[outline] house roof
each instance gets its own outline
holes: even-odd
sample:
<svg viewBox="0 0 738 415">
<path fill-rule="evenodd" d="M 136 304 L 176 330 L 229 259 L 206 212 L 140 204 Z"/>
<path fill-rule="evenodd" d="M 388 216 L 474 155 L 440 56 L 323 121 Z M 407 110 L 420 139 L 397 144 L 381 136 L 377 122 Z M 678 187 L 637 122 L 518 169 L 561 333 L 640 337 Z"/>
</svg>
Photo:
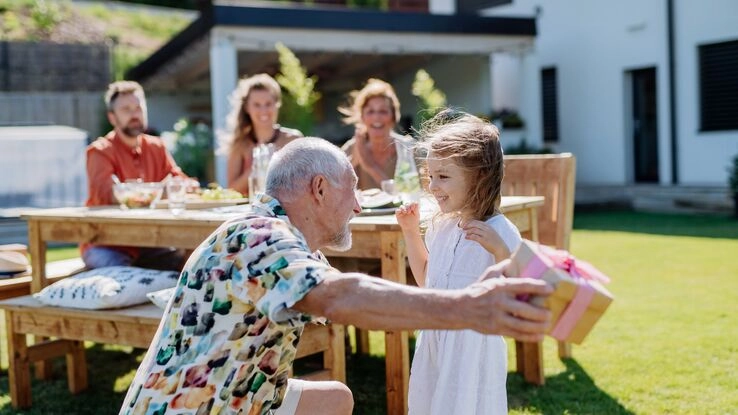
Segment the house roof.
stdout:
<svg viewBox="0 0 738 415">
<path fill-rule="evenodd" d="M 536 34 L 535 18 L 485 17 L 470 14 L 454 15 L 438 15 L 419 13 L 371 11 L 346 8 L 315 8 L 293 5 L 281 6 L 270 3 L 264 6 L 217 2 L 202 10 L 198 18 L 161 48 L 127 73 L 128 78 L 156 87 L 171 88 L 209 82 L 209 51 L 211 30 L 221 30 L 233 38 L 239 52 L 239 73 L 275 72 L 277 57 L 274 47 L 275 41 L 282 41 L 295 52 L 304 51 L 300 56 L 310 73 L 322 73 L 340 67 L 343 74 L 345 65 L 357 60 L 357 54 L 369 66 L 388 66 L 387 58 L 379 55 L 393 55 L 392 66 L 405 67 L 427 60 L 429 54 L 482 54 L 530 43 Z"/>
</svg>

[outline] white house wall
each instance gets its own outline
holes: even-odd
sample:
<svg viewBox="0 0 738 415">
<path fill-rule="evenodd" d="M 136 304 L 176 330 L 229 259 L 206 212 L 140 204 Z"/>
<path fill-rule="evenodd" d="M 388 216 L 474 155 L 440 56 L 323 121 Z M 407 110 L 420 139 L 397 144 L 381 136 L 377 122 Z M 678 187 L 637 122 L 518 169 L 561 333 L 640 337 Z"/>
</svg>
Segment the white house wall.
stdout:
<svg viewBox="0 0 738 415">
<path fill-rule="evenodd" d="M 489 9 L 481 14 L 504 16 L 540 14 L 537 21 L 538 34 L 535 47 L 540 69 L 554 66 L 557 71 L 559 131 L 560 143 L 554 148 L 559 151 L 572 151 L 578 158 L 578 182 L 585 184 L 625 184 L 633 182 L 630 114 L 631 106 L 628 70 L 656 67 L 658 118 L 659 175 L 662 184 L 671 184 L 671 148 L 670 144 L 666 2 L 626 0 L 616 2 L 600 0 L 561 0 L 554 2 L 516 0 L 511 5 Z M 725 167 L 733 154 L 738 153 L 738 131 L 699 133 L 699 84 L 697 45 L 738 39 L 738 2 L 730 0 L 712 1 L 708 4 L 687 0 L 675 0 L 676 78 L 677 93 L 678 171 L 680 184 L 707 185 L 725 185 L 726 176 Z M 494 89 L 494 104 L 516 101 L 506 90 Z M 522 115 L 540 113 L 540 100 L 520 107 Z M 511 70 L 505 71 L 495 67 L 495 76 L 503 78 L 520 76 Z"/>
<path fill-rule="evenodd" d="M 661 2 L 642 2 L 631 0 L 616 2 L 572 0 L 552 3 L 536 1 L 515 1 L 512 5 L 496 8 L 484 14 L 507 15 L 539 14 L 537 24 L 538 34 L 535 47 L 539 68 L 556 67 L 557 73 L 559 131 L 560 140 L 555 150 L 570 151 L 577 156 L 578 182 L 592 184 L 622 184 L 627 181 L 626 164 L 626 152 L 629 148 L 628 135 L 624 128 L 626 104 L 624 98 L 624 74 L 626 70 L 657 66 L 657 89 L 659 109 L 659 147 L 662 154 L 661 177 L 669 170 L 663 161 L 668 160 L 668 129 L 666 83 L 666 51 L 662 46 L 666 26 L 660 17 Z M 519 109 L 524 118 L 541 112 L 540 100 Z M 502 78 L 515 77 L 516 73 L 494 74 Z M 537 132 L 529 127 L 531 136 L 540 136 L 540 126 Z"/>
<path fill-rule="evenodd" d="M 173 131 L 174 124 L 182 117 L 195 118 L 201 118 L 207 120 L 211 119 L 210 110 L 210 97 L 202 94 L 189 94 L 185 92 L 167 94 L 167 93 L 158 92 L 156 93 L 147 95 L 147 101 L 149 124 L 150 127 L 160 132 L 169 131 Z"/>
<path fill-rule="evenodd" d="M 696 2 L 688 0 L 675 0 L 676 42 L 676 83 L 679 87 L 677 101 L 678 106 L 677 127 L 679 134 L 679 153 L 680 181 L 685 184 L 706 184 L 727 185 L 727 169 L 732 157 L 738 153 L 738 130 L 726 131 L 700 132 L 700 110 L 698 45 L 707 44 L 738 39 L 738 2 L 734 0 L 711 0 L 707 2 Z"/>
</svg>

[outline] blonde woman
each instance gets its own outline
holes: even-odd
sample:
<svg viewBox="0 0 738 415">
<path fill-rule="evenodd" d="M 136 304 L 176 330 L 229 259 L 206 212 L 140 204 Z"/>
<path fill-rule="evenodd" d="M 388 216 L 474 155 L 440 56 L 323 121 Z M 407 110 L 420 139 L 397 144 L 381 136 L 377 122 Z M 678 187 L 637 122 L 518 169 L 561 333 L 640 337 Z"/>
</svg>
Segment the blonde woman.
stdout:
<svg viewBox="0 0 738 415">
<path fill-rule="evenodd" d="M 281 92 L 279 84 L 268 74 L 262 73 L 240 80 L 236 89 L 230 97 L 232 109 L 227 120 L 231 134 L 224 144 L 224 152 L 228 155 L 227 166 L 227 187 L 234 189 L 244 194 L 249 194 L 248 179 L 252 169 L 252 151 L 258 144 L 273 144 L 276 151 L 288 143 L 303 136 L 300 131 L 283 127 L 277 124 L 278 112 L 281 105 Z"/>
<path fill-rule="evenodd" d="M 355 135 L 341 147 L 349 157 L 359 179 L 358 185 L 359 189 L 379 188 L 383 180 L 392 179 L 394 175 L 397 158 L 397 145 L 411 146 L 413 143 L 411 138 L 396 133 L 394 129 L 400 118 L 400 104 L 395 92 L 391 85 L 384 81 L 372 78 L 368 80 L 365 86 L 361 90 L 352 92 L 353 101 L 349 107 L 338 108 L 345 117 L 343 122 L 355 125 Z"/>
</svg>

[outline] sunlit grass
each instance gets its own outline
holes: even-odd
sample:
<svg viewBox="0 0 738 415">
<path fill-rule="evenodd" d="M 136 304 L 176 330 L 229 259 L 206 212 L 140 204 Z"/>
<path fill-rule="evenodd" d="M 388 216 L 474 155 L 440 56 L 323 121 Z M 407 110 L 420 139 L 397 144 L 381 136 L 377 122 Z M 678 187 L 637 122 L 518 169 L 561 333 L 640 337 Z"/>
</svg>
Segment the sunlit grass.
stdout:
<svg viewBox="0 0 738 415">
<path fill-rule="evenodd" d="M 548 338 L 544 343 L 545 387 L 526 385 L 514 371 L 514 354 L 511 340 L 509 354 L 508 395 L 511 414 L 729 414 L 738 412 L 738 343 L 738 221 L 722 217 L 664 215 L 609 212 L 605 213 L 577 213 L 571 251 L 578 257 L 588 260 L 613 279 L 609 287 L 616 300 L 582 345 L 573 347 L 573 359 L 562 362 L 557 357 L 556 343 Z M 111 346 L 94 346 L 89 351 L 90 389 L 77 397 L 68 395 L 61 359 L 56 369 L 57 381 L 33 383 L 34 409 L 28 413 L 115 413 L 141 357 L 142 352 Z M 386 408 L 384 387 L 383 334 L 374 332 L 370 334 L 370 356 L 348 356 L 347 361 L 348 382 L 355 395 L 357 414 L 385 414 Z M 16 414 L 5 391 L 0 396 L 0 414 Z M 49 255 L 77 256 L 76 247 L 50 251 Z M 0 390 L 7 391 L 7 376 L 1 376 Z"/>
</svg>

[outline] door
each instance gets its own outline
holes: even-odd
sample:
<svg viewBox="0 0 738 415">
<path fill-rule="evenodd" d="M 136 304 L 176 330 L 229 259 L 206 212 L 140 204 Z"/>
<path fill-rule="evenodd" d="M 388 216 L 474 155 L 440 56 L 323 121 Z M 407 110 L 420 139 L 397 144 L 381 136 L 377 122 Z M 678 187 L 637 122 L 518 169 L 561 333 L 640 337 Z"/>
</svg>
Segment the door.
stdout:
<svg viewBox="0 0 738 415">
<path fill-rule="evenodd" d="M 632 107 L 633 143 L 634 177 L 636 183 L 659 183 L 659 175 L 657 116 L 656 68 L 647 68 L 632 71 L 632 81 L 633 89 L 632 93 L 633 101 Z"/>
</svg>

